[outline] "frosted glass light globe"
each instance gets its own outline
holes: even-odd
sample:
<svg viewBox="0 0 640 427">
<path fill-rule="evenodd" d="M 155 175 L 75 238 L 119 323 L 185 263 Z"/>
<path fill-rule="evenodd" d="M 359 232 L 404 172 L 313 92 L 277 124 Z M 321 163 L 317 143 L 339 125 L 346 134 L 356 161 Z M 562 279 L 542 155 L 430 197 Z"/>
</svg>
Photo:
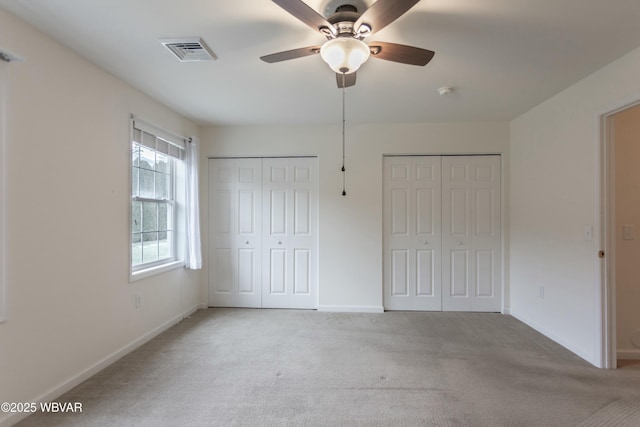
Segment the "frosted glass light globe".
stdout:
<svg viewBox="0 0 640 427">
<path fill-rule="evenodd" d="M 339 37 L 325 42 L 321 48 L 320 53 L 322 58 L 336 73 L 343 74 L 349 74 L 355 72 L 369 58 L 370 52 L 369 48 L 363 41 L 349 37 Z"/>
</svg>

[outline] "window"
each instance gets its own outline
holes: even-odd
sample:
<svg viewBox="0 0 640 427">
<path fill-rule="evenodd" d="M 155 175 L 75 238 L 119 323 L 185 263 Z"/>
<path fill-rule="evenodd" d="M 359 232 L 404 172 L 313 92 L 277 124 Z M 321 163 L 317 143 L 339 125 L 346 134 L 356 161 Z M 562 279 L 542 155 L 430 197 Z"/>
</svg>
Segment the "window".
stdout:
<svg viewBox="0 0 640 427">
<path fill-rule="evenodd" d="M 131 172 L 131 271 L 134 273 L 174 263 L 179 260 L 178 252 L 177 219 L 178 206 L 181 202 L 178 189 L 179 175 L 183 173 L 184 141 L 163 132 L 144 123 L 138 119 L 134 119 L 133 124 L 131 151 L 132 155 Z"/>
<path fill-rule="evenodd" d="M 141 265 L 153 263 L 170 259 L 174 259 L 175 254 L 173 234 L 174 228 L 173 219 L 174 201 L 173 197 L 174 177 L 174 160 L 158 151 L 152 150 L 134 142 L 133 146 L 132 189 L 132 265 L 134 269 Z"/>
</svg>

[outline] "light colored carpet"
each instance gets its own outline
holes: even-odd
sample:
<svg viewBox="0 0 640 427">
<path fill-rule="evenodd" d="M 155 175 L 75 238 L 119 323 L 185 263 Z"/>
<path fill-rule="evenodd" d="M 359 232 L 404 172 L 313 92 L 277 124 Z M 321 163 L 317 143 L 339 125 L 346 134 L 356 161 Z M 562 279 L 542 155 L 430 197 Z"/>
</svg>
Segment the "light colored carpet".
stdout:
<svg viewBox="0 0 640 427">
<path fill-rule="evenodd" d="M 640 401 L 634 400 L 618 399 L 601 409 L 578 426 L 581 427 L 636 427 L 640 426 Z"/>
<path fill-rule="evenodd" d="M 595 426 L 640 425 L 640 370 L 600 371 L 511 317 L 497 314 L 388 312 L 381 314 L 320 313 L 313 311 L 231 309 L 203 309 L 56 400 L 63 402 L 83 402 L 83 414 L 34 414 L 18 426 L 457 426 Z"/>
</svg>

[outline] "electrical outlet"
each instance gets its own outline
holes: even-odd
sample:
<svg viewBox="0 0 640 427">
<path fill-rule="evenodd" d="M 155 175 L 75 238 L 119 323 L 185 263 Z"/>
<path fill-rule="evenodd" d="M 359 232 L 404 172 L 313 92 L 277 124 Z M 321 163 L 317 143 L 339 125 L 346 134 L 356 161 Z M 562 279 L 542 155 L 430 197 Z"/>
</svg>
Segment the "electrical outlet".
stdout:
<svg viewBox="0 0 640 427">
<path fill-rule="evenodd" d="M 584 234 L 584 241 L 592 241 L 593 237 L 593 226 L 589 225 L 585 227 Z"/>
<path fill-rule="evenodd" d="M 134 302 L 135 300 L 135 308 L 140 308 L 141 306 L 141 295 L 137 294 L 135 296 Z"/>
<path fill-rule="evenodd" d="M 624 225 L 623 228 L 623 240 L 634 240 L 635 238 L 635 226 L 633 225 Z"/>
</svg>

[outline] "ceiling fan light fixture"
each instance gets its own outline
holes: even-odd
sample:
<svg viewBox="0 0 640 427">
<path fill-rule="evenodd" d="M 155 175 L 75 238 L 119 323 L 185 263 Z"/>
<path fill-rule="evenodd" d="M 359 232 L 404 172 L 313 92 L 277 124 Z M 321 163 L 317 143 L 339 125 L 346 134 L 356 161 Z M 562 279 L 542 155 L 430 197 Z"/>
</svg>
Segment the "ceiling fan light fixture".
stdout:
<svg viewBox="0 0 640 427">
<path fill-rule="evenodd" d="M 345 74 L 349 74 L 357 71 L 360 66 L 369 59 L 370 51 L 368 45 L 362 41 L 351 37 L 339 37 L 334 39 L 329 40 L 322 45 L 320 52 L 322 58 L 336 73 Z"/>
</svg>

